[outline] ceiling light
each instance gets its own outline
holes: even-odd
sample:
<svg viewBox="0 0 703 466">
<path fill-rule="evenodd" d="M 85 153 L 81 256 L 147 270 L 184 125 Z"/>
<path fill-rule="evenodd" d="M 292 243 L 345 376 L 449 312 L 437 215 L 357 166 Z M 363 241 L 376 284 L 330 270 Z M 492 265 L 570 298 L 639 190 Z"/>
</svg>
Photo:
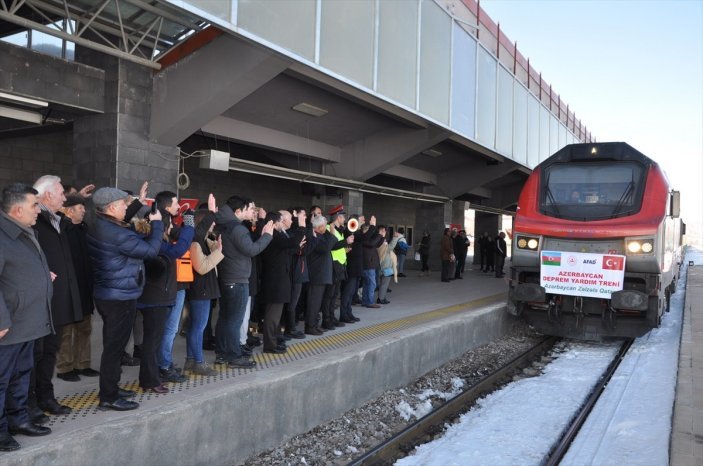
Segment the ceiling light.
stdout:
<svg viewBox="0 0 703 466">
<path fill-rule="evenodd" d="M 19 109 L 20 108 L 9 107 L 0 105 L 0 117 L 3 117 L 37 124 L 41 124 L 43 118 L 41 114 L 37 112 Z"/>
<path fill-rule="evenodd" d="M 28 107 L 39 108 L 48 106 L 48 102 L 16 95 L 0 92 L 0 100 L 3 101 L 15 104 L 19 104 L 23 106 Z"/>
<path fill-rule="evenodd" d="M 323 109 L 304 102 L 302 102 L 292 107 L 293 110 L 313 116 L 318 117 L 325 116 L 328 112 L 328 110 Z"/>
<path fill-rule="evenodd" d="M 424 151 L 423 150 L 422 154 L 432 157 L 436 158 L 442 155 L 442 152 L 439 151 L 434 149 L 428 149 Z"/>
</svg>

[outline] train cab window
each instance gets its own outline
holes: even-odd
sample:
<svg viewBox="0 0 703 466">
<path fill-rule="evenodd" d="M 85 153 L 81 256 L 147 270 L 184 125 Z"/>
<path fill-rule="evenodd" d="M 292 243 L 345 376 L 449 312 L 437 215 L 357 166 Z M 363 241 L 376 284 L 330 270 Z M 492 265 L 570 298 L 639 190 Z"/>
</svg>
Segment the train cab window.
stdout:
<svg viewBox="0 0 703 466">
<path fill-rule="evenodd" d="M 641 164 L 634 162 L 610 162 L 567 163 L 559 163 L 545 167 L 543 173 L 540 200 L 540 209 L 543 214 L 555 217 L 585 221 L 612 218 L 629 215 L 640 211 L 645 171 Z"/>
</svg>

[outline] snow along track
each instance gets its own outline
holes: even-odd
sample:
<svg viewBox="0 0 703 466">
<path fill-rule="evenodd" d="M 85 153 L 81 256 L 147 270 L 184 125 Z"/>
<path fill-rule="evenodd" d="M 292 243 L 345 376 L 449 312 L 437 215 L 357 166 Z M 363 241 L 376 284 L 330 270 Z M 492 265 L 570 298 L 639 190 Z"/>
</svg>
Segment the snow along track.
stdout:
<svg viewBox="0 0 703 466">
<path fill-rule="evenodd" d="M 530 465 L 543 463 L 569 426 L 618 353 L 622 340 L 609 343 L 595 343 L 564 341 L 555 345 L 553 352 L 553 361 L 544 367 L 541 375 L 516 381 L 478 401 L 476 407 L 460 417 L 459 422 L 448 427 L 443 438 L 418 447 L 412 455 L 397 461 L 397 465 L 447 466 L 452 465 Z"/>
</svg>

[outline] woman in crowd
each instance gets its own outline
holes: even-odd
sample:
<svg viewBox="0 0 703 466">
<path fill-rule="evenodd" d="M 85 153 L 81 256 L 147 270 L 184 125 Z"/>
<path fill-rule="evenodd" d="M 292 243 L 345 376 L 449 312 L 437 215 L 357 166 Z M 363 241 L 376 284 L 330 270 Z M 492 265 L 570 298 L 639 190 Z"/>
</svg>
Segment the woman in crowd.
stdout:
<svg viewBox="0 0 703 466">
<path fill-rule="evenodd" d="M 215 223 L 215 212 L 205 209 L 199 209 L 195 215 L 195 236 L 190 251 L 194 274 L 194 280 L 187 292 L 187 296 L 190 306 L 190 315 L 191 323 L 186 336 L 187 353 L 184 371 L 198 375 L 209 376 L 216 375 L 218 372 L 205 363 L 203 355 L 203 333 L 209 316 L 211 300 L 221 297 L 215 268 L 223 259 L 221 239 L 213 240 L 211 236 Z"/>
</svg>

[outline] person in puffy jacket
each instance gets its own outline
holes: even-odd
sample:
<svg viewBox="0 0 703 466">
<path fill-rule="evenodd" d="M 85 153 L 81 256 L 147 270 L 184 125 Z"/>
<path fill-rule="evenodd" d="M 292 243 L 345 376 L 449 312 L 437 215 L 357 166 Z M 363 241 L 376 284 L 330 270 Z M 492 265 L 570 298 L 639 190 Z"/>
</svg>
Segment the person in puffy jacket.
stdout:
<svg viewBox="0 0 703 466">
<path fill-rule="evenodd" d="M 125 399 L 136 394 L 132 391 L 120 389 L 118 385 L 121 373 L 120 362 L 122 354 L 129 339 L 136 312 L 136 300 L 142 293 L 145 281 L 144 259 L 154 258 L 158 254 L 162 240 L 163 230 L 161 215 L 158 211 L 149 215 L 151 230 L 149 237 L 144 237 L 132 229 L 124 221 L 127 205 L 128 194 L 118 188 L 104 187 L 97 190 L 93 196 L 93 202 L 97 210 L 95 224 L 87 236 L 89 253 L 91 257 L 94 274 L 94 295 L 96 307 L 103 320 L 103 350 L 101 358 L 100 373 L 99 408 L 123 411 L 138 408 L 139 404 Z"/>
</svg>

